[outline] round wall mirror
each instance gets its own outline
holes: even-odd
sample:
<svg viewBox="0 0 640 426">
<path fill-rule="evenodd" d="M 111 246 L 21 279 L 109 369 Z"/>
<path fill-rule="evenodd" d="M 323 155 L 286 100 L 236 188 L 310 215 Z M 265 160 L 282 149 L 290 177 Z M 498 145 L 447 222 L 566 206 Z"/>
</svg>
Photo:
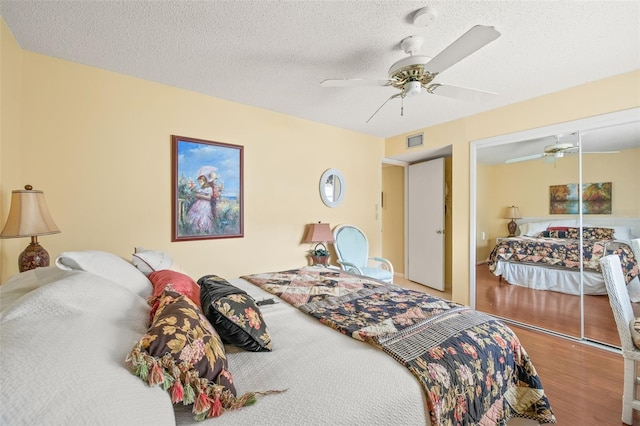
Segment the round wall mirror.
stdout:
<svg viewBox="0 0 640 426">
<path fill-rule="evenodd" d="M 346 185 L 344 177 L 341 172 L 335 169 L 327 169 L 322 175 L 320 181 L 319 189 L 322 201 L 329 207 L 336 207 L 341 203 L 344 197 Z"/>
</svg>

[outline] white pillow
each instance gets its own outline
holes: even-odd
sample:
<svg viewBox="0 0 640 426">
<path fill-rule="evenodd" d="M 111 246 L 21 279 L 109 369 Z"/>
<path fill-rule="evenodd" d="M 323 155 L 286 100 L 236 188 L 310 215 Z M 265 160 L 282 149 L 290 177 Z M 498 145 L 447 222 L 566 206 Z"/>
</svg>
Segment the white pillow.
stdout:
<svg viewBox="0 0 640 426">
<path fill-rule="evenodd" d="M 614 229 L 614 238 L 617 240 L 627 241 L 631 241 L 632 240 L 631 227 L 629 226 L 609 226 L 609 227 Z"/>
<path fill-rule="evenodd" d="M 153 250 L 145 249 L 141 247 L 136 247 L 132 257 L 132 262 L 135 267 L 146 276 L 155 271 L 164 270 L 171 270 L 183 273 L 188 275 L 180 265 L 173 261 L 172 257 L 169 253 Z"/>
<path fill-rule="evenodd" d="M 134 252 L 132 255 L 132 264 L 141 272 L 146 276 L 155 271 L 161 270 L 170 269 L 173 264 L 173 260 L 170 254 L 159 251 L 145 249 L 141 247 L 136 247 Z"/>
<path fill-rule="evenodd" d="M 151 295 L 153 289 L 151 283 L 146 276 L 130 263 L 123 259 L 113 254 L 107 252 L 92 250 L 87 251 L 65 252 L 60 254 L 56 259 L 55 263 L 58 268 L 65 270 L 82 270 L 95 274 L 119 284 L 142 297 L 146 299 Z"/>
<path fill-rule="evenodd" d="M 548 228 L 550 222 L 549 221 L 546 221 L 542 222 L 531 222 L 526 225 L 528 225 L 526 231 L 523 235 L 528 236 L 534 237 L 544 231 Z"/>
</svg>

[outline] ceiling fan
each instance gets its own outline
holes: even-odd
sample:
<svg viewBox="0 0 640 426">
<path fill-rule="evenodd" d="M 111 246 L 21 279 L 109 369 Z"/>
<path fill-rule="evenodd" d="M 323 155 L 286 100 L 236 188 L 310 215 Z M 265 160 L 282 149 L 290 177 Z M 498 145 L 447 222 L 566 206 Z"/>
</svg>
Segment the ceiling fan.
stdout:
<svg viewBox="0 0 640 426">
<path fill-rule="evenodd" d="M 433 83 L 434 79 L 442 72 L 499 37 L 500 33 L 493 27 L 489 26 L 476 25 L 433 58 L 417 54 L 423 42 L 423 38 L 418 35 L 409 36 L 401 41 L 401 47 L 409 56 L 394 63 L 388 71 L 388 78 L 375 80 L 357 79 L 328 79 L 321 82 L 321 87 L 391 86 L 401 91 L 388 98 L 367 121 L 367 124 L 388 101 L 400 97 L 403 101 L 406 96 L 413 96 L 423 92 L 470 101 L 482 101 L 492 98 L 497 93 L 463 87 Z M 403 115 L 403 106 L 400 113 Z"/>
<path fill-rule="evenodd" d="M 571 143 L 559 143 L 559 136 L 556 136 L 556 143 L 545 146 L 542 153 L 524 156 L 511 159 L 505 161 L 506 164 L 532 160 L 547 157 L 551 157 L 553 160 L 564 157 L 565 154 L 573 154 L 579 152 L 579 146 L 575 146 Z M 582 154 L 610 154 L 619 153 L 619 151 L 611 151 L 589 152 L 582 151 Z"/>
</svg>

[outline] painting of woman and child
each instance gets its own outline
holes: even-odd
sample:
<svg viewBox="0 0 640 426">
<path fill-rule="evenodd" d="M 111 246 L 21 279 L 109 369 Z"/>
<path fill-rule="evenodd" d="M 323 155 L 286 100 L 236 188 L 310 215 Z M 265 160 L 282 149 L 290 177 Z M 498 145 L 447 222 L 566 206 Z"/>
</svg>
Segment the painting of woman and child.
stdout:
<svg viewBox="0 0 640 426">
<path fill-rule="evenodd" d="M 172 241 L 218 238 L 243 237 L 242 185 L 243 163 L 243 146 L 177 136 L 172 136 L 173 170 L 172 168 L 173 194 L 173 230 Z"/>
</svg>

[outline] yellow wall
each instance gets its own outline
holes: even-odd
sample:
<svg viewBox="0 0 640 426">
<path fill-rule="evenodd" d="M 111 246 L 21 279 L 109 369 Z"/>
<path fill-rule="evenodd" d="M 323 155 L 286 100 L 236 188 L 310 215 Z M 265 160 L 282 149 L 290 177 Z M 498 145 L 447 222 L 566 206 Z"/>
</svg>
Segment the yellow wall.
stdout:
<svg viewBox="0 0 640 426">
<path fill-rule="evenodd" d="M 7 218 L 11 190 L 28 183 L 44 191 L 52 216 L 63 233 L 38 238 L 53 258 L 63 251 L 94 249 L 109 251 L 129 260 L 135 246 L 168 251 L 194 279 L 212 273 L 231 278 L 244 274 L 272 271 L 301 266 L 307 264 L 306 251 L 312 246 L 301 243 L 306 224 L 317 221 L 329 222 L 332 226 L 349 222 L 361 227 L 369 236 L 372 254 L 380 254 L 379 214 L 381 170 L 384 143 L 382 139 L 299 119 L 21 50 L 2 21 L 2 42 L 2 130 L 0 143 L 2 192 L 0 217 Z M 170 138 L 173 134 L 244 146 L 244 238 L 171 243 L 171 161 Z M 328 168 L 341 169 L 346 181 L 346 196 L 341 206 L 332 209 L 325 206 L 319 196 L 319 177 Z M 2 282 L 17 271 L 17 255 L 28 243 L 28 239 L 0 240 Z"/>
<path fill-rule="evenodd" d="M 480 168 L 484 172 L 478 174 L 477 184 L 478 192 L 477 230 L 479 235 L 484 230 L 487 240 L 478 242 L 477 261 L 487 259 L 496 237 L 507 236 L 507 220 L 502 218 L 506 207 L 517 204 L 523 217 L 549 217 L 553 220 L 560 220 L 577 215 L 549 215 L 549 186 L 578 182 L 578 155 L 568 155 L 553 164 L 540 160 L 490 166 L 485 165 Z M 612 215 L 584 215 L 583 222 L 588 223 L 590 218 L 612 217 L 617 218 L 640 217 L 640 148 L 623 151 L 617 154 L 583 155 L 582 166 L 582 183 L 605 182 L 612 182 Z"/>
<path fill-rule="evenodd" d="M 0 20 L 0 195 L 0 215 L 1 219 L 0 226 L 4 226 L 4 221 L 9 209 L 9 200 L 11 189 L 23 188 L 24 184 L 20 179 L 20 165 L 23 152 L 22 145 L 16 142 L 21 140 L 21 90 L 22 86 L 21 67 L 22 58 L 20 49 L 16 44 L 4 21 Z M 28 240 L 0 240 L 0 250 L 4 258 L 4 252 L 16 253 L 11 266 L 17 265 L 18 253 L 28 244 Z M 0 262 L 0 273 L 3 269 Z"/>
<path fill-rule="evenodd" d="M 382 256 L 390 260 L 394 267 L 394 273 L 404 275 L 404 205 L 405 201 L 404 194 L 404 167 L 392 165 L 384 165 L 382 168 L 382 189 L 384 200 L 382 211 Z"/>
<path fill-rule="evenodd" d="M 640 70 L 597 81 L 454 121 L 418 130 L 424 132 L 425 150 L 435 149 L 449 145 L 453 146 L 452 167 L 452 252 L 451 269 L 453 286 L 452 291 L 452 299 L 462 303 L 469 303 L 469 281 L 470 235 L 469 198 L 470 182 L 469 145 L 471 141 L 603 114 L 632 108 L 640 106 Z M 406 152 L 405 141 L 406 136 L 417 133 L 414 131 L 387 139 L 385 147 L 385 156 L 392 157 Z"/>
</svg>

